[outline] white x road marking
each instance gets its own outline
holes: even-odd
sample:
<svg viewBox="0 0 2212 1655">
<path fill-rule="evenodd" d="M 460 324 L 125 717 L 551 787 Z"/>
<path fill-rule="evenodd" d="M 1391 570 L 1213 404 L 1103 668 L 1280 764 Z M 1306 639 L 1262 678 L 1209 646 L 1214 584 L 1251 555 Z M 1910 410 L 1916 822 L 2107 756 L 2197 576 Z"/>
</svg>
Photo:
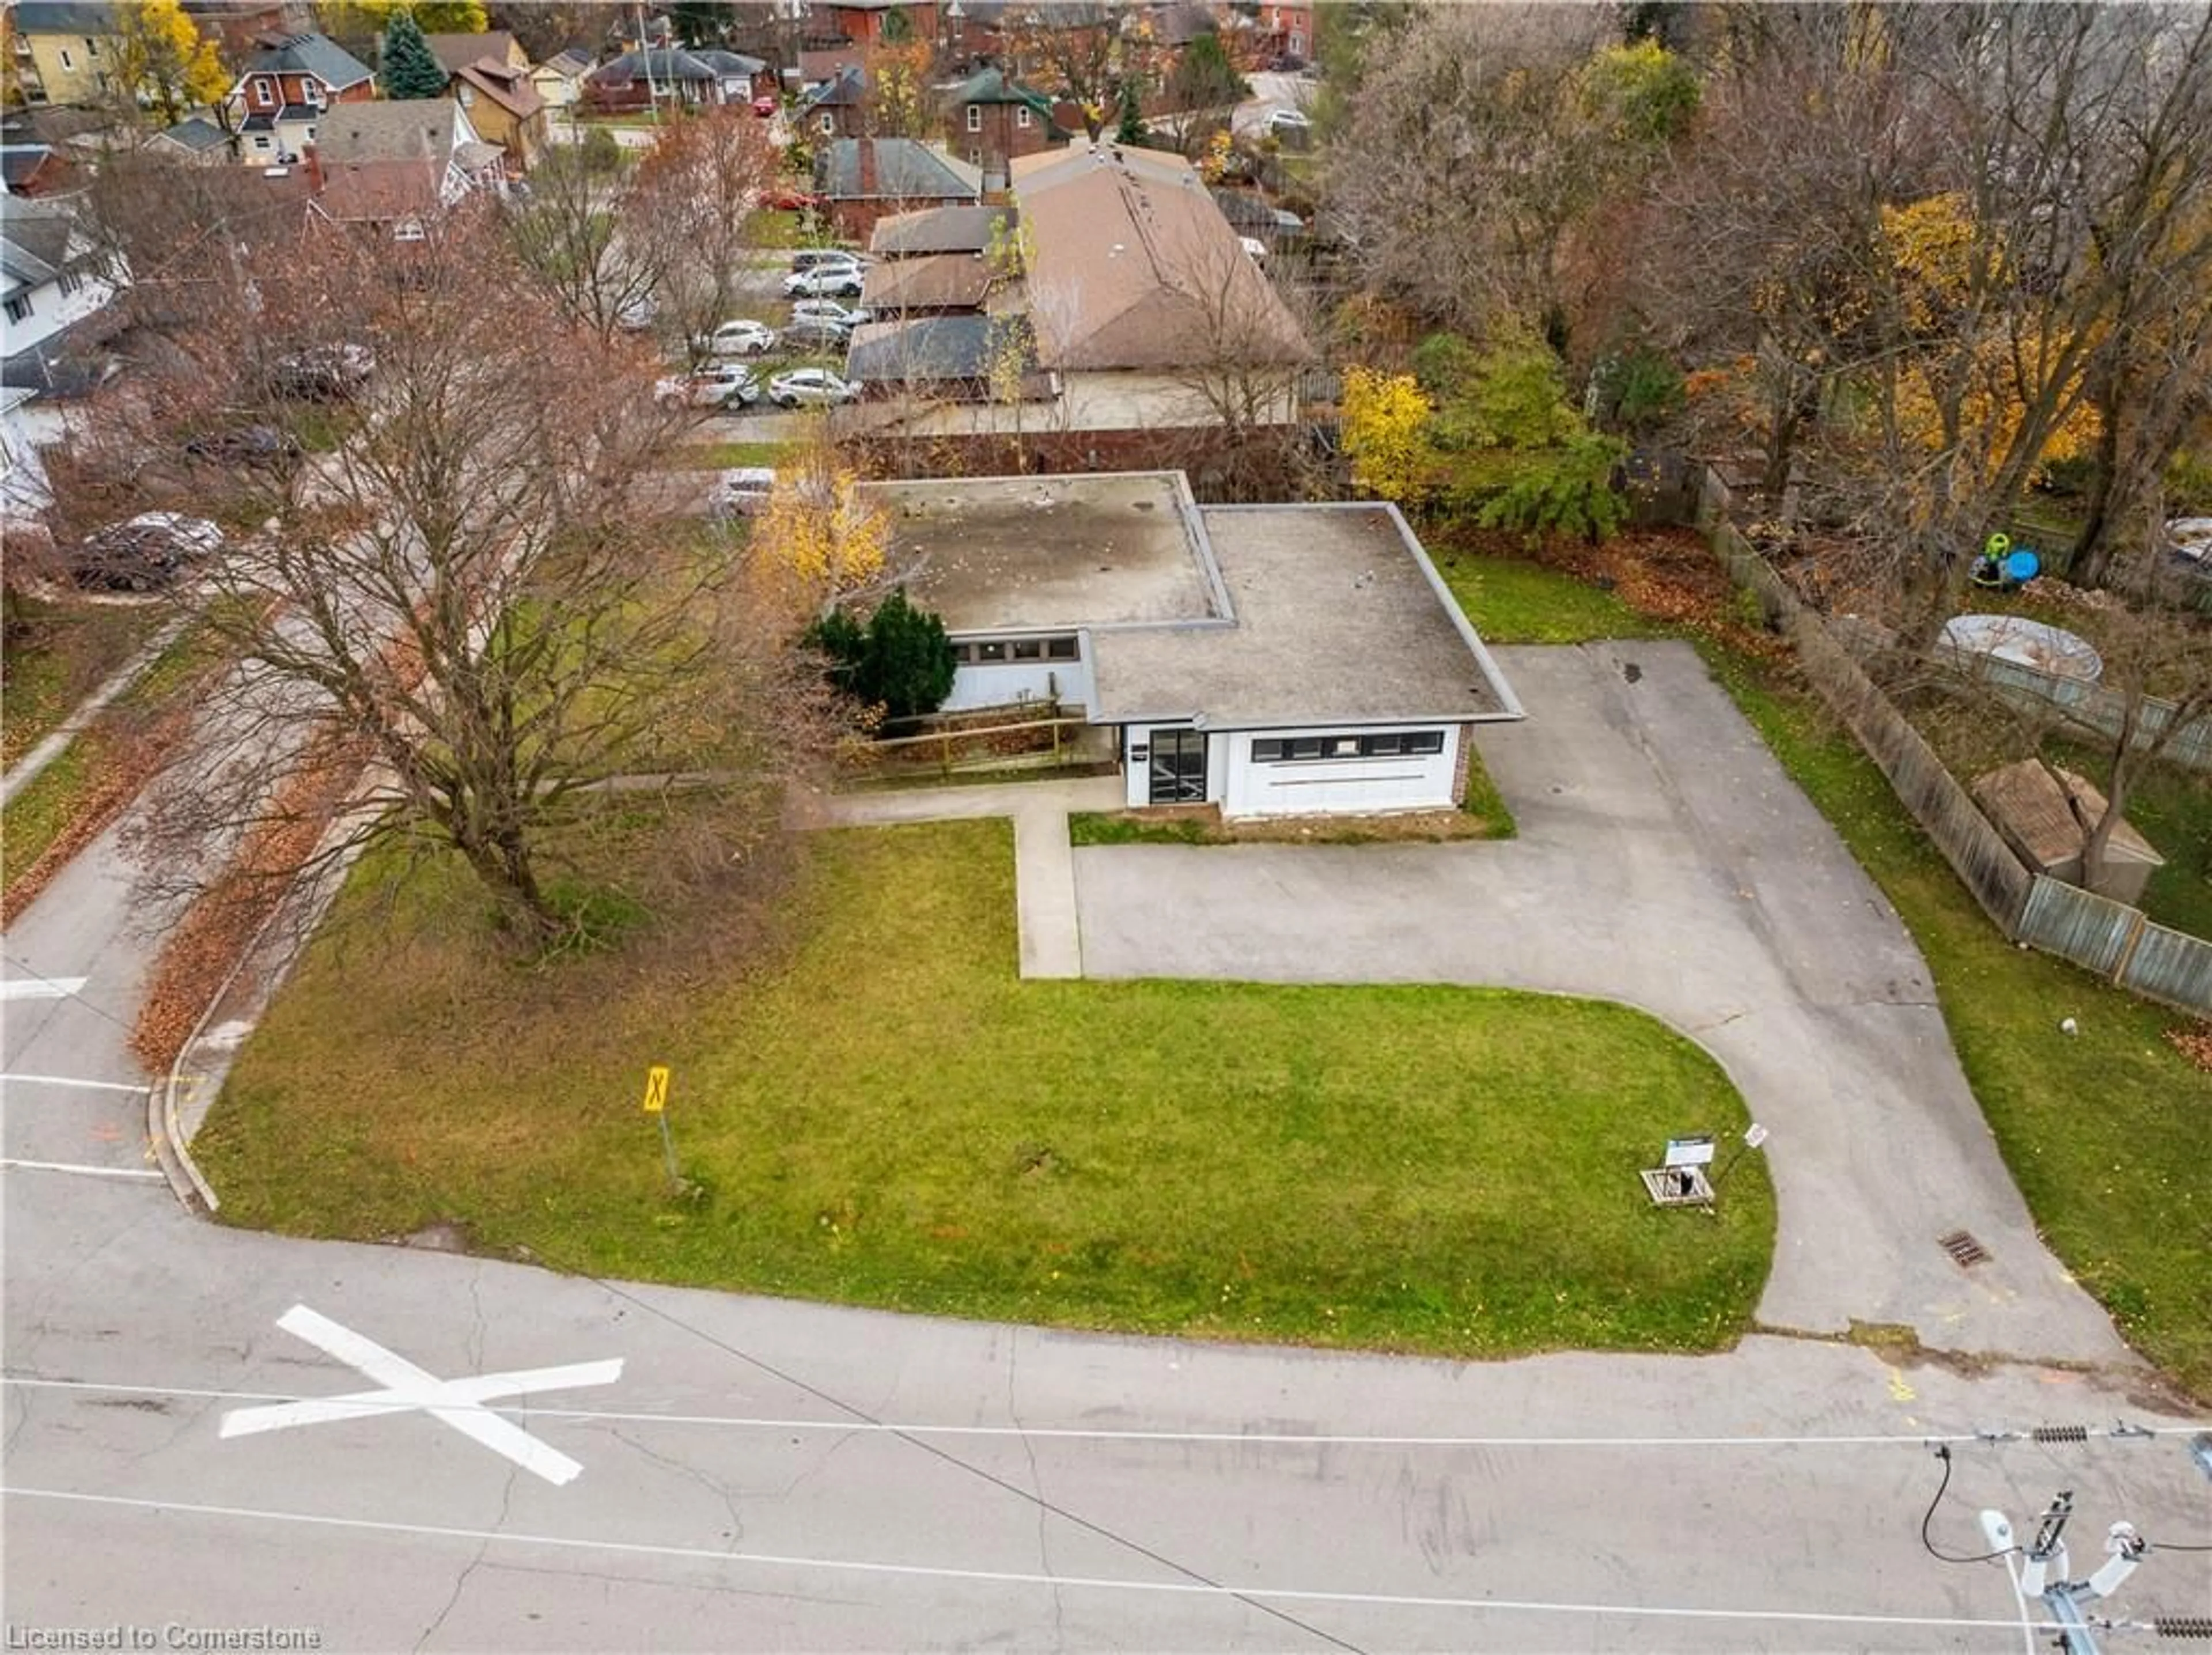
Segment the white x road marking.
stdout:
<svg viewBox="0 0 2212 1655">
<path fill-rule="evenodd" d="M 558 1487 L 580 1476 L 584 1467 L 484 1407 L 484 1402 L 509 1396 L 614 1383 L 621 1377 L 622 1358 L 443 1381 L 396 1354 L 303 1305 L 294 1305 L 276 1324 L 384 1385 L 383 1390 L 228 1411 L 222 1418 L 219 1434 L 223 1439 L 301 1426 L 401 1412 L 423 1411 Z"/>
</svg>

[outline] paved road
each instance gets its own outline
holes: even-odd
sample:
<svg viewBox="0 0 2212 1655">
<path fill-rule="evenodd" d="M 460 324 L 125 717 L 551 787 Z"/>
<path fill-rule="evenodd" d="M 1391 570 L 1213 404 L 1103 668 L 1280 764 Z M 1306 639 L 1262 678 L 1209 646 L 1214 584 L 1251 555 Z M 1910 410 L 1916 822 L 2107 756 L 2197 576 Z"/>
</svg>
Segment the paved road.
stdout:
<svg viewBox="0 0 2212 1655">
<path fill-rule="evenodd" d="M 160 1182 L 145 1146 L 145 1074 L 128 1050 L 129 1030 L 137 1011 L 149 946 L 131 904 L 131 873 L 118 848 L 118 826 L 111 826 L 64 869 L 0 941 L 6 1000 L 0 1010 L 0 1152 L 8 1159 L 88 1167 Z"/>
<path fill-rule="evenodd" d="M 1900 1372 L 1844 1345 L 1765 1337 L 1724 1358 L 1677 1360 L 1566 1356 L 1479 1366 L 1053 1334 L 558 1277 L 522 1266 L 414 1250 L 297 1242 L 193 1222 L 158 1183 L 10 1167 L 3 1174 L 5 1616 L 14 1627 L 311 1627 L 331 1649 L 1390 1648 L 2019 1650 L 2018 1610 L 2002 1566 L 1942 1567 L 1921 1550 L 1917 1524 L 1936 1482 L 1924 1435 L 2118 1418 L 2179 1427 L 2094 1375 L 2008 1365 L 1977 1381 L 1937 1367 Z M 122 885 L 96 850 L 9 934 L 9 972 L 85 976 L 72 1000 L 8 1003 L 7 1062 L 135 1082 L 121 1044 L 137 969 Z M 2062 1485 L 2077 1490 L 2081 1556 L 2117 1516 L 2166 1539 L 2205 1539 L 2205 1482 L 2175 1437 L 2063 1445 L 1964 1444 L 1938 1541 L 1976 1550 L 1972 1508 L 1994 1503 L 2024 1518 Z M 619 1359 L 618 1379 L 530 1394 L 521 1455 L 581 1469 L 556 1484 L 460 1432 L 501 1429 L 434 1382 Z M 9 1140 L 94 1165 L 135 1165 L 135 1145 L 14 1134 L 87 1135 L 104 1093 L 28 1103 L 9 1087 Z M 227 1412 L 390 1388 L 392 1411 L 225 1438 Z M 2160 1555 L 2122 1600 L 2130 1614 L 2201 1610 L 2212 1561 Z M 276 1324 L 299 1305 L 421 1369 L 399 1368 L 325 1331 L 322 1347 Z M 1549 829 L 1526 770 L 1501 748 L 1496 765 L 1535 844 Z M 1555 808 L 1604 819 L 1601 789 Z M 1509 659 L 1524 690 L 1564 689 Z"/>
<path fill-rule="evenodd" d="M 1938 1476 L 1923 1434 L 2057 1421 L 2160 1420 L 2078 1375 L 2015 1368 L 1976 1383 L 1935 1368 L 1899 1373 L 1853 1348 L 1765 1338 L 1716 1360 L 1557 1357 L 1478 1366 L 1052 1334 L 556 1277 L 520 1266 L 395 1249 L 299 1243 L 193 1224 L 155 1190 L 11 1175 L 8 1188 L 6 1615 L 18 1627 L 131 1622 L 314 1627 L 329 1649 L 1468 1649 L 2018 1651 L 2012 1592 L 2000 1566 L 1944 1567 L 1922 1552 L 1917 1527 Z M 223 1438 L 225 1411 L 374 1387 L 275 1323 L 300 1303 L 444 1378 L 620 1358 L 618 1382 L 534 1397 L 530 1435 L 582 1469 L 557 1487 L 416 1410 Z M 2116 1516 L 2170 1539 L 2203 1538 L 2205 1484 L 2178 1439 L 1962 1446 L 1938 1542 L 1976 1549 L 1975 1506 L 2038 1511 L 2059 1485 L 2077 1490 L 2081 1555 Z M 2125 1603 L 2133 1614 L 2202 1607 L 2212 1561 L 2159 1555 Z M 1774 1611 L 1814 1620 L 1672 1618 L 1634 1609 Z M 1485 1439 L 1424 1444 L 1252 1440 L 1284 1435 Z M 1817 1619 L 1883 1615 L 1986 1622 L 1950 1628 Z M 1529 1442 L 1617 1435 L 1668 1441 L 1606 1447 Z M 1680 1446 L 1706 1434 L 1766 1439 L 1753 1445 Z M 1603 1605 L 1608 1613 L 1476 1604 Z"/>
<path fill-rule="evenodd" d="M 1923 963 L 1886 901 L 1685 644 L 1662 642 L 1497 651 L 1531 718 L 1483 733 L 1480 749 L 1520 827 L 1513 843 L 1400 847 L 1088 847 L 1075 853 L 1085 975 L 1489 983 L 1597 995 L 1649 1008 L 1714 1052 L 1773 1135 L 1766 1148 L 1781 1208 L 1777 1260 L 1759 1312 L 1773 1325 L 1838 1332 L 1855 1320 L 1909 1324 L 1933 1348 L 2100 1361 L 2126 1358 L 2106 1317 L 2041 1244 L 1958 1066 Z M 1959 1269 L 1936 1243 L 1958 1228 L 1972 1232 L 1994 1256 L 1971 1274 Z"/>
</svg>

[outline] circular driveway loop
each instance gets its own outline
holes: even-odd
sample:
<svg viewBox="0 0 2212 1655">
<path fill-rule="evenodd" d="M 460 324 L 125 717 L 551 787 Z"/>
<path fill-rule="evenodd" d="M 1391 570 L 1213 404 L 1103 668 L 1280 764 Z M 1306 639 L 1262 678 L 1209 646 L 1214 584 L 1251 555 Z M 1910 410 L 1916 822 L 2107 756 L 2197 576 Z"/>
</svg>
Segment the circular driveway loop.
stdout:
<svg viewBox="0 0 2212 1655">
<path fill-rule="evenodd" d="M 1480 749 L 1520 829 L 1513 842 L 1400 846 L 1086 847 L 1074 853 L 1085 975 L 1327 983 L 1440 982 L 1568 992 L 1643 1007 L 1700 1043 L 1723 1063 L 1771 1137 L 1766 1146 L 1779 1206 L 1777 1256 L 1758 1314 L 1770 1326 L 1840 1333 L 1854 1320 L 1908 1324 L 1932 1348 L 2099 1363 L 2132 1360 L 2103 1311 L 2042 1245 L 1955 1059 L 1925 965 L 1893 910 L 1686 644 L 1647 642 L 1495 651 L 1531 715 L 1522 725 L 1483 727 Z M 1968 1275 L 1940 1248 L 1938 1237 L 1969 1230 L 1993 1256 Z"/>
</svg>

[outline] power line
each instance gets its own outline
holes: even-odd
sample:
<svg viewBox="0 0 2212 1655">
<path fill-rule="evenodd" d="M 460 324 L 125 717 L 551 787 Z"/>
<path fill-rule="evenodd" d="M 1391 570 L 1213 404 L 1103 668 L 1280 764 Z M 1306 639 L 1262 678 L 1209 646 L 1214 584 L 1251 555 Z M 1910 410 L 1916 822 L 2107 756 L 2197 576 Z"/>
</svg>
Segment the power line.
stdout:
<svg viewBox="0 0 2212 1655">
<path fill-rule="evenodd" d="M 2016 1629 L 2023 1623 L 2016 1618 L 1987 1618 L 1838 1611 L 1437 1596 L 1267 1586 L 1232 1586 L 1192 1580 L 1152 1580 L 884 1562 L 866 1560 L 762 1553 L 370 1519 L 0 1484 L 0 1496 L 183 1515 L 278 1523 L 495 1545 L 596 1552 L 683 1561 L 1000 1585 L 1365 1607 L 1686 1620 L 1958 1630 Z M 2063 1622 L 2048 1621 L 2027 1623 L 2033 1631 L 2062 1631 Z"/>
<path fill-rule="evenodd" d="M 1840 1434 L 1824 1436 L 1516 1436 L 1378 1434 L 1248 1431 L 1192 1431 L 925 1423 L 857 1418 L 845 1420 L 488 1405 L 489 1411 L 535 1419 L 768 1431 L 994 1439 L 1006 1438 L 1176 1444 L 1390 1448 L 1669 1449 L 1850 1448 L 1893 1446 L 1929 1448 L 2035 1440 L 2033 1432 Z M 260 1404 L 316 1400 L 301 1393 L 87 1381 L 10 1373 L 0 1375 L 0 1387 L 163 1396 Z M 2086 1430 L 2084 1439 L 2066 1436 L 2059 1440 L 2137 1440 L 2189 1434 L 2203 1427 L 2124 1426 Z M 392 1403 L 395 1411 L 425 1412 L 421 1405 Z"/>
</svg>

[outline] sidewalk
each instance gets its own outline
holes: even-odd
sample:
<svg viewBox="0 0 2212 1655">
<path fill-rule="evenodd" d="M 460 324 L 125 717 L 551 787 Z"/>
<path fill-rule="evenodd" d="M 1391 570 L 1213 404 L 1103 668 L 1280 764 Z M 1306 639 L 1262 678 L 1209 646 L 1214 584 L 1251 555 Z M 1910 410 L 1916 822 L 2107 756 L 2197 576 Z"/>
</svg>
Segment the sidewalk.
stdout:
<svg viewBox="0 0 2212 1655">
<path fill-rule="evenodd" d="M 1066 821 L 1071 812 L 1118 810 L 1125 800 L 1125 780 L 1119 775 L 1071 780 L 971 786 L 812 798 L 795 815 L 803 826 L 872 825 L 1006 816 L 1014 823 L 1020 976 L 1025 978 L 1075 978 L 1083 975 L 1073 864 Z"/>
</svg>

